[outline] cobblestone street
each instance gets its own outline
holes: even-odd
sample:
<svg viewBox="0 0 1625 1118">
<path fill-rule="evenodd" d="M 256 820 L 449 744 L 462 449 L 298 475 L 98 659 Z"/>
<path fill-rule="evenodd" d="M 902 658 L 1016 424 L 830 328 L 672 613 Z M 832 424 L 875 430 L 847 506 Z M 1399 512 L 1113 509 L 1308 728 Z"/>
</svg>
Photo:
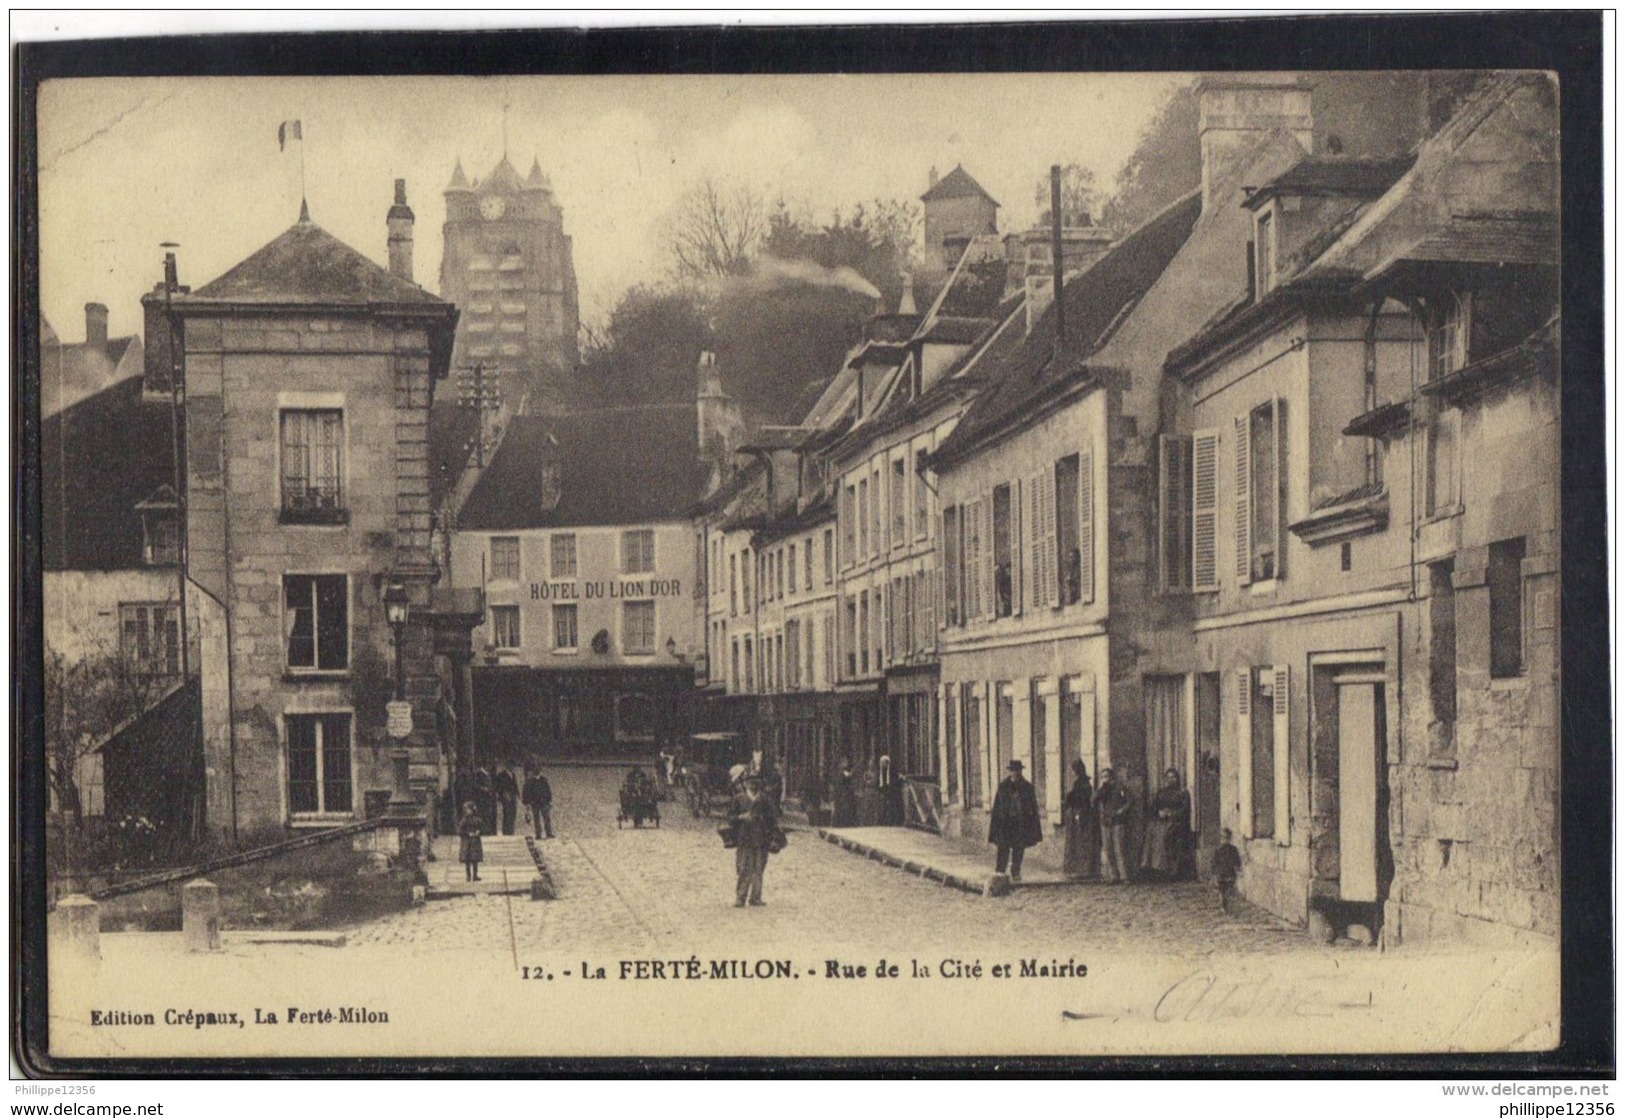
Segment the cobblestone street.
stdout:
<svg viewBox="0 0 1625 1118">
<path fill-rule="evenodd" d="M 1245 905 L 1228 918 L 1218 912 L 1212 887 L 1197 884 L 1034 888 L 998 900 L 966 894 L 845 852 L 804 830 L 792 831 L 789 849 L 772 859 L 766 876 L 765 909 L 733 908 L 734 859 L 715 836 L 718 820 L 694 819 L 680 801 L 663 805 L 661 828 L 616 828 L 616 790 L 624 769 L 580 767 L 548 770 L 555 793 L 554 821 L 557 838 L 539 844 L 561 895 L 553 902 L 533 902 L 524 896 L 475 896 L 432 901 L 422 908 L 350 929 L 350 943 L 398 945 L 455 952 L 511 952 L 517 959 L 578 953 L 745 952 L 795 944 L 871 952 L 987 951 L 998 948 L 1064 955 L 1103 950 L 1159 951 L 1196 957 L 1211 953 L 1326 952 L 1304 935 Z"/>
</svg>

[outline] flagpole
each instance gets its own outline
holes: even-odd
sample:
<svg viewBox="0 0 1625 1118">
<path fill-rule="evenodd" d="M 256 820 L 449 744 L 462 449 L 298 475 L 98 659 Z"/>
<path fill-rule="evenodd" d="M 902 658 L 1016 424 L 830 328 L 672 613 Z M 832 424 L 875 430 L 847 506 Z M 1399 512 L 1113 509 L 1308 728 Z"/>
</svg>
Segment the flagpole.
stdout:
<svg viewBox="0 0 1625 1118">
<path fill-rule="evenodd" d="M 299 144 L 300 150 L 301 184 L 301 195 L 302 209 L 308 208 L 308 197 L 305 170 L 305 141 L 303 135 L 303 127 L 301 119 Z"/>
</svg>

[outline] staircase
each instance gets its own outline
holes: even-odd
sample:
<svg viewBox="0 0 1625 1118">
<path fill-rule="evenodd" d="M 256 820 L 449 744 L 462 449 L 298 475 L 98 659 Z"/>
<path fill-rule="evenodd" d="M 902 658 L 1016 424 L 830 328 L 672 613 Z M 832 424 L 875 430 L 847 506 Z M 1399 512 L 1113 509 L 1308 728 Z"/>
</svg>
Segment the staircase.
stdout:
<svg viewBox="0 0 1625 1118">
<path fill-rule="evenodd" d="M 428 879 L 427 898 L 432 899 L 472 895 L 530 894 L 533 882 L 539 877 L 539 867 L 524 836 L 485 836 L 482 843 L 484 859 L 479 866 L 480 881 L 466 881 L 465 868 L 458 858 L 460 840 L 455 836 L 440 836 L 433 843 L 435 859 L 425 867 Z"/>
</svg>

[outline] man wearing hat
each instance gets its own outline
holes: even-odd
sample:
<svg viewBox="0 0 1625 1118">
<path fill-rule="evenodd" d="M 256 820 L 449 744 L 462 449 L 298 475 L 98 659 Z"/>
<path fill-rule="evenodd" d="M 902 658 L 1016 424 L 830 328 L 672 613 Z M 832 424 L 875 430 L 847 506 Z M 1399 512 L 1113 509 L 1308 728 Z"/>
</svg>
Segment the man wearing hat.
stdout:
<svg viewBox="0 0 1625 1118">
<path fill-rule="evenodd" d="M 756 773 L 749 773 L 743 779 L 743 791 L 734 800 L 730 817 L 737 838 L 736 855 L 737 884 L 735 907 L 758 906 L 766 904 L 762 897 L 763 877 L 770 852 L 782 846 L 782 833 L 779 827 L 777 809 L 772 798 L 764 793 L 762 777 Z"/>
<path fill-rule="evenodd" d="M 1023 775 L 1023 763 L 1017 759 L 1009 762 L 1007 776 L 1001 781 L 995 796 L 990 821 L 988 841 L 997 847 L 996 872 L 1003 874 L 1008 866 L 1011 879 L 1019 882 L 1025 849 L 1042 841 L 1042 827 L 1035 790 Z"/>
</svg>

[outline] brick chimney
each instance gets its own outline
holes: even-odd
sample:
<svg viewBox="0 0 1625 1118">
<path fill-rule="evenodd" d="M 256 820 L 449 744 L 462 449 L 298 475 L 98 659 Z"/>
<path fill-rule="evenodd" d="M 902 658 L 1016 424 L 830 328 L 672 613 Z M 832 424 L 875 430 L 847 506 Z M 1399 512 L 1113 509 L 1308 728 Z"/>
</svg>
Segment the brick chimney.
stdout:
<svg viewBox="0 0 1625 1118">
<path fill-rule="evenodd" d="M 1223 191 L 1236 184 L 1230 181 L 1258 142 L 1275 131 L 1292 135 L 1307 153 L 1313 150 L 1311 88 L 1298 76 L 1285 73 L 1255 73 L 1204 78 L 1197 84 L 1202 170 L 1203 208 L 1204 214 Z"/>
<path fill-rule="evenodd" d="M 108 340 L 108 321 L 109 311 L 106 305 L 96 302 L 85 303 L 85 322 L 86 344 L 104 347 Z"/>
<path fill-rule="evenodd" d="M 1054 286 L 1052 256 L 1052 231 L 1046 213 L 1040 223 L 1020 234 L 1023 252 L 1026 322 L 1028 334 L 1054 299 Z M 1109 231 L 1091 223 L 1087 215 L 1083 215 L 1084 224 L 1063 226 L 1061 230 L 1063 273 L 1063 283 L 1086 270 L 1112 247 L 1114 240 Z"/>
<path fill-rule="evenodd" d="M 702 460 L 711 462 L 717 481 L 725 473 L 743 430 L 742 416 L 738 403 L 729 397 L 722 385 L 714 352 L 704 351 L 700 355 L 697 373 L 696 418 L 699 449 Z"/>
<path fill-rule="evenodd" d="M 387 214 L 389 271 L 394 275 L 409 282 L 413 282 L 413 251 L 415 215 L 407 204 L 406 195 L 406 180 L 398 178 L 395 182 L 394 202 Z"/>
</svg>

